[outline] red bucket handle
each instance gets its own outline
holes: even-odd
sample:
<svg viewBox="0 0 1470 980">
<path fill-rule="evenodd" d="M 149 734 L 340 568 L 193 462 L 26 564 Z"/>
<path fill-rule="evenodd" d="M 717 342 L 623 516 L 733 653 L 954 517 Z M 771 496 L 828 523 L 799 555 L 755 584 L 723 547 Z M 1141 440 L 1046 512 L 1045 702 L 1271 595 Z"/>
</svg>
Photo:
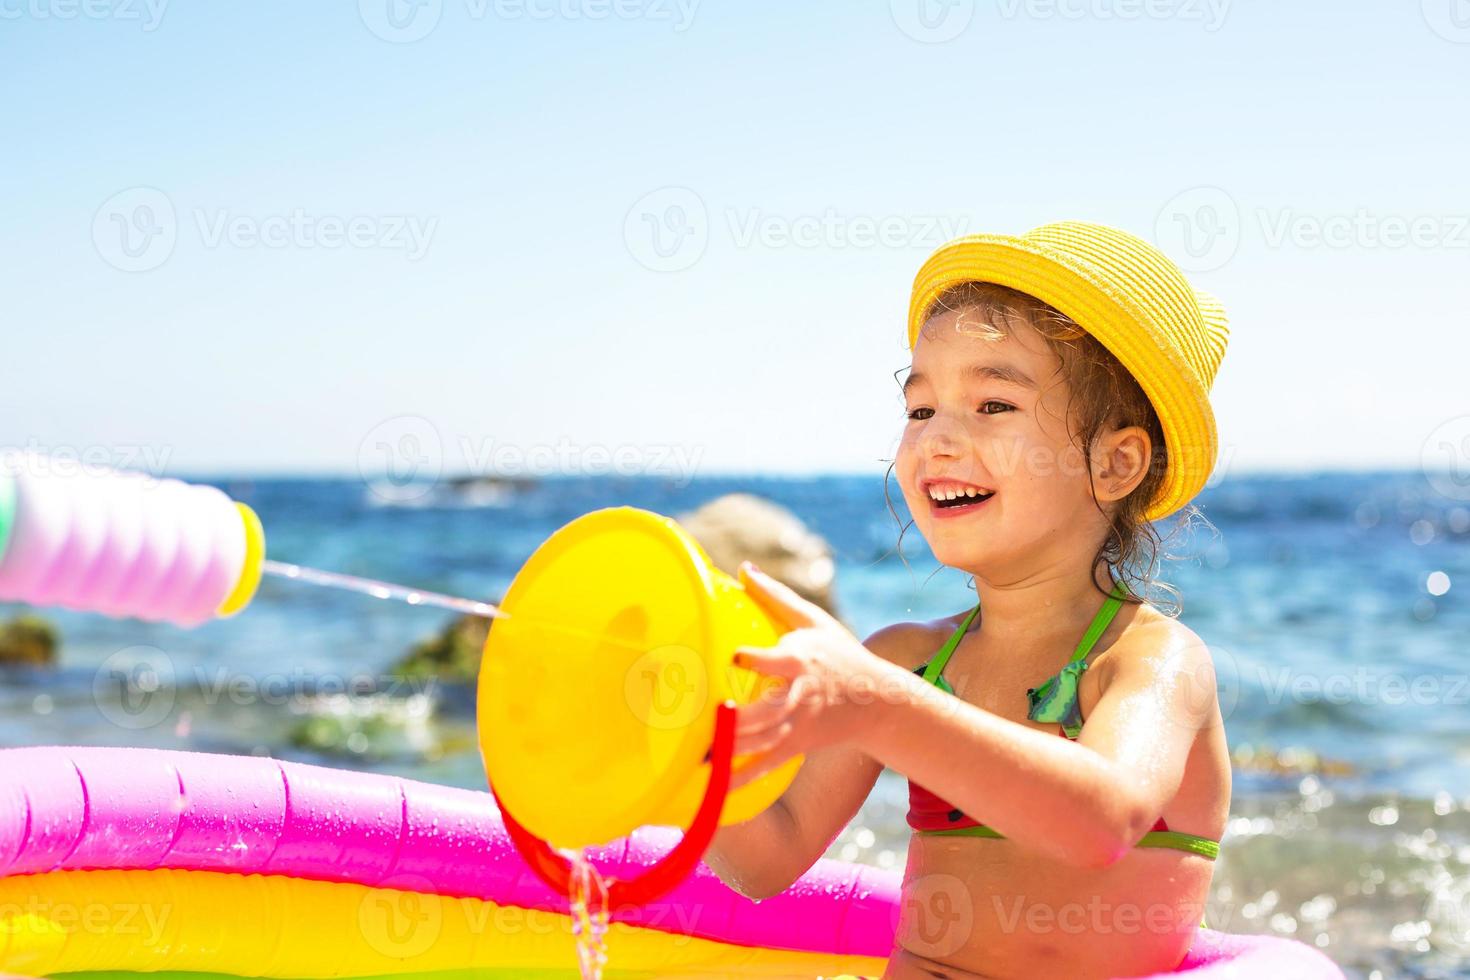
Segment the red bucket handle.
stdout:
<svg viewBox="0 0 1470 980">
<path fill-rule="evenodd" d="M 704 796 L 693 820 L 681 841 L 662 858 L 634 879 L 611 881 L 607 894 L 607 908 L 645 905 L 669 891 L 692 873 L 716 832 L 731 778 L 736 712 L 735 703 L 727 701 L 717 707 L 713 741 L 709 758 L 711 774 Z M 507 832 L 517 851 L 537 876 L 559 894 L 571 895 L 572 866 L 567 858 L 518 823 L 502 805 L 500 809 Z"/>
</svg>

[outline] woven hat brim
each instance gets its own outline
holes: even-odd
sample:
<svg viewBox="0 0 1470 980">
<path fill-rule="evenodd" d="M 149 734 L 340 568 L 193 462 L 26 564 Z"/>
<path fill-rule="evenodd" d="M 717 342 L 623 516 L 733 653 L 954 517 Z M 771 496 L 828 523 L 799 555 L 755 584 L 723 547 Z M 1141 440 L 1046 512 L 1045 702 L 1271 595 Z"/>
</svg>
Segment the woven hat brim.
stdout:
<svg viewBox="0 0 1470 980">
<path fill-rule="evenodd" d="M 909 310 L 908 343 L 913 348 L 927 311 L 943 290 L 965 282 L 989 282 L 1022 291 L 1052 306 L 1077 322 L 1110 351 L 1137 381 L 1159 417 L 1169 458 L 1162 487 L 1144 514 L 1149 521 L 1165 518 L 1187 504 L 1208 482 L 1217 455 L 1217 430 L 1207 390 L 1167 332 L 1167 325 L 1154 323 L 1126 293 L 1126 285 L 1109 281 L 1071 255 L 1025 239 L 998 235 L 976 235 L 954 241 L 931 256 L 916 277 Z M 1210 338 L 1224 338 L 1227 323 L 1223 307 L 1211 295 L 1193 291 Z"/>
</svg>

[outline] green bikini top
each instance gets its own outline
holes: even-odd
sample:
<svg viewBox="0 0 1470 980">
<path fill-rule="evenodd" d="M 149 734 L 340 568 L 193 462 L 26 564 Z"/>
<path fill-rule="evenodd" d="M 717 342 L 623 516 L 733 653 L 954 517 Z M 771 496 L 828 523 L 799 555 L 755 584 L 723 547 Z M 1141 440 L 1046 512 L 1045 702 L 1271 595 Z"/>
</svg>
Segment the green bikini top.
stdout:
<svg viewBox="0 0 1470 980">
<path fill-rule="evenodd" d="M 1029 708 L 1027 717 L 1034 721 L 1060 725 L 1066 738 L 1075 739 L 1080 735 L 1082 724 L 1079 694 L 1080 677 L 1088 666 L 1087 658 L 1095 644 L 1117 613 L 1127 593 L 1123 583 L 1118 581 L 1080 641 L 1067 664 L 1055 675 L 1036 688 L 1028 690 Z M 909 823 L 920 834 L 943 836 L 960 836 L 1002 839 L 1002 835 L 990 828 L 964 817 L 963 813 L 911 782 Z M 1164 848 L 1187 852 L 1213 860 L 1218 856 L 1220 843 L 1210 839 L 1169 829 L 1161 816 L 1156 824 L 1136 845 L 1142 848 Z M 914 670 L 926 681 L 953 695 L 953 689 L 943 677 L 942 672 L 979 611 L 978 605 L 929 662 Z M 934 821 L 934 812 L 943 815 L 939 826 L 926 826 L 927 821 Z M 964 821 L 953 826 L 944 826 L 943 822 Z"/>
<path fill-rule="evenodd" d="M 1067 738 L 1076 739 L 1080 734 L 1082 726 L 1079 690 L 1081 676 L 1088 668 L 1087 658 L 1095 644 L 1117 613 L 1127 593 L 1125 584 L 1120 581 L 1114 587 L 1078 644 L 1068 663 L 1056 674 L 1037 687 L 1027 690 L 1029 703 L 1028 718 L 1033 721 L 1060 725 Z M 915 670 L 923 679 L 950 694 L 955 692 L 941 674 L 981 608 L 977 605 L 929 662 Z"/>
</svg>

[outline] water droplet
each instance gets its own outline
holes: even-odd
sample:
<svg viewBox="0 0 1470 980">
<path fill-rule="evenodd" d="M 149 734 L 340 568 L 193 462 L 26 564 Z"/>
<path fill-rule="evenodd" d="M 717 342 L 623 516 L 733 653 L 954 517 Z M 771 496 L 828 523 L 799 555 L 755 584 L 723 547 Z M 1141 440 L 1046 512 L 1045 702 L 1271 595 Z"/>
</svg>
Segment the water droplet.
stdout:
<svg viewBox="0 0 1470 980">
<path fill-rule="evenodd" d="M 1411 541 L 1416 545 L 1426 545 L 1432 541 L 1435 533 L 1433 524 L 1426 520 L 1421 519 L 1415 521 L 1410 527 L 1409 534 Z"/>
<path fill-rule="evenodd" d="M 1397 823 L 1399 818 L 1399 809 L 1395 803 L 1389 803 L 1376 807 L 1369 811 L 1369 822 L 1379 826 L 1391 826 Z"/>
</svg>

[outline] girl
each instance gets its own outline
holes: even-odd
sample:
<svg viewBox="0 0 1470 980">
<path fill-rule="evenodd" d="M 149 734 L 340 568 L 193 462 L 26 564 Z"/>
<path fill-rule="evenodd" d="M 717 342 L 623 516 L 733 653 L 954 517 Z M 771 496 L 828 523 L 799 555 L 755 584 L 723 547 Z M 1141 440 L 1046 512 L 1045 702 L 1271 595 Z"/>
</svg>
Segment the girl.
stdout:
<svg viewBox="0 0 1470 980">
<path fill-rule="evenodd" d="M 748 563 L 740 569 L 744 585 L 790 630 L 773 648 L 738 650 L 736 663 L 782 680 L 776 695 L 741 709 L 736 752 L 761 754 L 737 781 L 745 782 L 801 752 L 807 758 L 779 801 L 752 821 L 721 830 L 705 859 L 728 884 L 754 899 L 779 893 L 810 867 L 857 812 L 885 766 L 909 778 L 911 837 L 896 944 L 884 977 L 1122 977 L 1172 970 L 1184 957 L 1200 919 L 1229 804 L 1230 770 L 1209 652 L 1194 632 L 1142 600 L 1141 554 L 1152 523 L 1185 507 L 1209 477 L 1217 450 L 1208 394 L 1229 333 L 1222 308 L 1148 242 L 1103 226 L 1063 222 L 1020 236 L 971 236 L 939 248 L 916 276 L 908 319 L 912 364 L 903 388 L 907 419 L 894 467 L 912 518 L 939 561 L 974 576 L 974 607 L 937 621 L 888 626 L 861 643 L 828 615 Z"/>
</svg>

